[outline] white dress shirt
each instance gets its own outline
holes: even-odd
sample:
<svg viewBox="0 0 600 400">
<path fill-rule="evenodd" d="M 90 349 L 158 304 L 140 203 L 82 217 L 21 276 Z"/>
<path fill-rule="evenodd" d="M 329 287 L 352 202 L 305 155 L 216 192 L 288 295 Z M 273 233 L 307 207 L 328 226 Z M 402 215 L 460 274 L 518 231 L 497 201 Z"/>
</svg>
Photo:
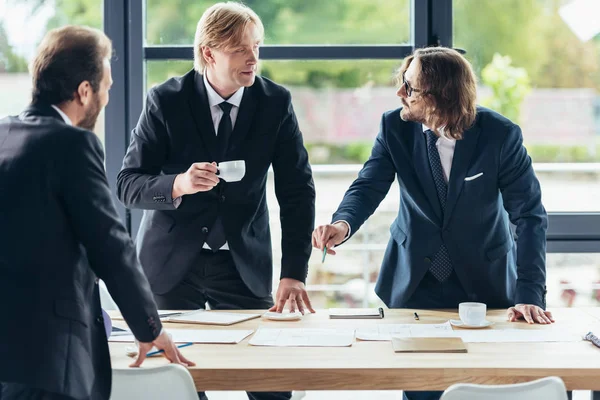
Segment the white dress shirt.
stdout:
<svg viewBox="0 0 600 400">
<path fill-rule="evenodd" d="M 63 119 L 65 123 L 71 126 L 73 126 L 73 124 L 69 117 L 58 107 L 55 105 L 51 105 L 60 115 Z"/>
<path fill-rule="evenodd" d="M 446 182 L 448 183 L 453 159 L 456 142 L 457 140 L 446 137 L 443 133 L 443 129 L 441 129 L 441 135 L 437 141 L 436 144 L 440 158 L 441 164 L 443 169 Z M 344 220 L 341 220 L 333 222 L 336 223 L 340 222 L 345 224 L 348 228 L 348 234 L 344 240 L 347 240 L 351 233 L 351 228 L 348 222 Z M 430 129 L 426 125 L 422 124 L 422 129 L 423 133 Z"/>
<path fill-rule="evenodd" d="M 230 116 L 233 129 L 234 128 L 239 111 L 240 104 L 244 93 L 244 87 L 242 87 L 235 92 L 229 99 L 225 100 L 217 93 L 207 80 L 206 70 L 203 76 L 204 85 L 206 89 L 210 110 L 215 132 L 218 136 L 218 127 L 224 113 L 220 107 L 219 104 L 225 101 L 233 105 L 230 111 Z M 227 241 L 219 250 L 229 250 Z M 203 245 L 203 249 L 211 249 L 205 242 Z"/>
<path fill-rule="evenodd" d="M 456 142 L 456 140 L 451 138 L 446 137 L 443 133 L 443 129 L 440 130 L 441 135 L 437 141 L 436 144 L 440 158 L 441 163 L 444 173 L 446 182 L 448 183 L 453 159 Z M 422 127 L 423 132 L 429 130 L 430 128 L 423 124 Z"/>
</svg>

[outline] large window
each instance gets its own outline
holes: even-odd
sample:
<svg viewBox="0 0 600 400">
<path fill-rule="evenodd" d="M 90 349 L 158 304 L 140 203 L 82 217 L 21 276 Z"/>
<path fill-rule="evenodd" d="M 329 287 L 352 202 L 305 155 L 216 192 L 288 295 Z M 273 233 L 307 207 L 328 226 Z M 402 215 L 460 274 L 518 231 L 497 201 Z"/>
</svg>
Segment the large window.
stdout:
<svg viewBox="0 0 600 400">
<path fill-rule="evenodd" d="M 31 101 L 31 79 L 28 73 L 28 64 L 35 53 L 36 48 L 47 30 L 69 24 L 82 24 L 97 28 L 102 28 L 102 10 L 103 0 L 1 0 L 0 6 L 0 118 L 9 115 L 15 115 L 22 111 Z M 96 125 L 96 132 L 104 143 L 104 114 L 101 114 Z"/>
<path fill-rule="evenodd" d="M 347 45 L 366 44 L 400 44 L 409 42 L 410 34 L 410 0 L 330 0 L 326 1 L 316 0 L 247 0 L 243 2 L 253 9 L 261 18 L 265 27 L 266 44 L 343 44 Z M 211 0 L 180 0 L 175 2 L 160 0 L 146 0 L 146 44 L 151 45 L 189 45 L 193 43 L 196 26 L 199 18 L 206 9 L 217 1 Z"/>
<path fill-rule="evenodd" d="M 506 0 L 485 1 L 471 0 L 454 0 L 454 45 L 466 50 L 466 56 L 473 64 L 480 81 L 479 101 L 505 115 L 522 126 L 525 145 L 533 160 L 542 185 L 544 203 L 548 211 L 564 211 L 581 212 L 600 211 L 600 145 L 600 35 L 594 38 L 577 36 L 577 30 L 563 19 L 565 6 L 571 6 L 572 1 Z M 578 10 L 580 21 L 584 21 L 588 11 L 583 8 Z"/>
<path fill-rule="evenodd" d="M 581 39 L 561 17 L 566 0 L 435 0 L 330 0 L 245 0 L 264 20 L 266 39 L 261 51 L 260 73 L 289 88 L 313 168 L 317 194 L 317 224 L 327 223 L 369 153 L 383 112 L 399 106 L 392 77 L 403 58 L 417 47 L 440 44 L 464 49 L 479 78 L 479 102 L 501 112 L 522 126 L 526 145 L 543 188 L 544 203 L 550 214 L 548 269 L 548 304 L 593 304 L 594 282 L 600 269 L 598 256 L 600 249 L 600 209 L 596 200 L 600 196 L 600 103 L 596 95 L 600 82 L 598 37 Z M 121 64 L 117 65 L 117 80 L 123 77 L 112 113 L 118 118 L 107 120 L 130 131 L 137 121 L 146 89 L 192 69 L 193 41 L 197 22 L 205 9 L 217 1 L 209 0 L 126 0 L 105 0 L 110 6 L 109 34 L 113 35 Z M 389 234 L 389 225 L 396 215 L 399 199 L 398 191 L 393 188 L 377 211 L 336 257 L 329 257 L 323 265 L 316 251 L 311 259 L 308 285 L 317 307 L 375 305 L 379 302 L 372 292 Z M 268 191 L 276 280 L 281 256 L 279 210 L 270 179 Z M 111 130 L 114 147 L 107 151 L 109 177 L 117 174 L 127 143 Z M 132 235 L 136 233 L 141 213 L 129 212 Z M 572 288 L 577 292 L 575 303 L 566 301 Z"/>
</svg>

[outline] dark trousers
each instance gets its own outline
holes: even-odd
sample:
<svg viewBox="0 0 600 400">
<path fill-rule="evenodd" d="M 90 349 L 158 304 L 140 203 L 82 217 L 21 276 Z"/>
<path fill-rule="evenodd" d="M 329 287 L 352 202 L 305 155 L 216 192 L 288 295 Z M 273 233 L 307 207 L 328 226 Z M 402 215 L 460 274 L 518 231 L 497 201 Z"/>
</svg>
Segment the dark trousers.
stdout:
<svg viewBox="0 0 600 400">
<path fill-rule="evenodd" d="M 468 296 L 460 283 L 454 270 L 450 277 L 443 282 L 440 282 L 428 271 L 425 276 L 418 286 L 414 293 L 402 308 L 431 309 L 458 308 L 459 303 L 469 301 Z M 404 391 L 404 400 L 438 400 L 441 396 L 443 392 L 439 391 Z"/>
<path fill-rule="evenodd" d="M 10 383 L 2 382 L 0 385 L 0 400 L 73 400 L 73 398 L 55 393 L 51 393 L 40 389 L 32 388 L 28 386 L 16 383 Z"/>
<path fill-rule="evenodd" d="M 222 310 L 257 309 L 266 310 L 273 306 L 273 300 L 271 296 L 260 298 L 255 296 L 243 282 L 234 264 L 230 252 L 225 250 L 214 253 L 208 250 L 203 250 L 196 266 L 186 274 L 183 280 L 168 293 L 154 296 L 159 309 L 171 310 L 204 309 L 207 302 L 212 310 Z M 291 392 L 246 392 L 250 400 L 286 400 L 291 398 Z M 208 398 L 203 392 L 199 392 L 199 399 L 204 400 Z"/>
</svg>

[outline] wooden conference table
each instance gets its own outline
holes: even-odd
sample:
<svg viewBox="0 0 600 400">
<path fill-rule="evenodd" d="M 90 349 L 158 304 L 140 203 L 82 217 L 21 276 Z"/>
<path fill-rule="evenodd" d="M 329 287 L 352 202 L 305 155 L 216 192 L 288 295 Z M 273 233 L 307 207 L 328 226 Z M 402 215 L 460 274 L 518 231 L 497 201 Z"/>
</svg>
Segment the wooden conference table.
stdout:
<svg viewBox="0 0 600 400">
<path fill-rule="evenodd" d="M 198 390 L 239 390 L 262 391 L 313 390 L 443 390 L 455 383 L 504 384 L 524 382 L 547 376 L 560 376 L 569 390 L 600 390 L 600 350 L 587 341 L 575 342 L 515 343 L 466 343 L 469 353 L 395 353 L 390 342 L 355 341 L 350 348 L 258 347 L 247 345 L 251 336 L 236 345 L 195 344 L 181 349 L 182 353 L 197 364 L 190 371 Z M 458 318 L 457 311 L 440 311 L 396 309 L 386 311 L 385 318 L 378 320 L 330 320 L 327 310 L 318 310 L 316 314 L 307 315 L 300 321 L 272 321 L 259 318 L 226 327 L 165 323 L 165 329 L 255 329 L 259 327 L 280 328 L 355 328 L 394 323 L 439 323 Z M 518 328 L 523 329 L 560 329 L 585 333 L 591 330 L 600 337 L 600 308 L 563 308 L 551 310 L 557 322 L 550 326 L 532 325 L 506 322 L 505 310 L 489 310 L 487 319 L 496 322 L 492 329 Z M 110 343 L 113 368 L 125 368 L 133 360 L 125 355 L 126 343 Z M 167 359 L 154 357 L 146 360 L 143 367 L 147 368 L 167 364 Z M 420 322 L 413 319 L 413 311 L 418 311 Z M 115 326 L 124 326 L 124 321 L 114 321 Z"/>
</svg>

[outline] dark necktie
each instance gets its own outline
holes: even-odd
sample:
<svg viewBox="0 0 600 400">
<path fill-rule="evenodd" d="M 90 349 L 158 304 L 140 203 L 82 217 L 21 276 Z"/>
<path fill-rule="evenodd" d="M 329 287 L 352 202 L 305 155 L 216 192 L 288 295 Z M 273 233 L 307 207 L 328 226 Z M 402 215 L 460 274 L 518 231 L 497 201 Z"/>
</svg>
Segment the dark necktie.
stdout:
<svg viewBox="0 0 600 400">
<path fill-rule="evenodd" d="M 439 153 L 436 144 L 438 138 L 432 130 L 426 130 L 428 156 L 432 174 L 442 211 L 442 216 L 445 211 L 447 192 L 447 184 L 444 176 L 444 172 L 442 167 Z M 441 282 L 445 281 L 452 273 L 452 266 L 446 246 L 443 242 L 440 248 L 433 258 L 429 269 L 436 279 Z"/>
<path fill-rule="evenodd" d="M 233 106 L 231 103 L 223 102 L 218 105 L 224 111 L 218 126 L 217 136 L 218 150 L 218 161 L 225 161 L 225 156 L 232 131 L 232 123 L 230 115 L 230 112 Z M 226 237 L 220 216 L 218 215 L 206 239 L 206 242 L 213 252 L 217 252 L 226 242 Z M 219 193 L 224 182 L 220 182 L 218 188 Z"/>
</svg>

